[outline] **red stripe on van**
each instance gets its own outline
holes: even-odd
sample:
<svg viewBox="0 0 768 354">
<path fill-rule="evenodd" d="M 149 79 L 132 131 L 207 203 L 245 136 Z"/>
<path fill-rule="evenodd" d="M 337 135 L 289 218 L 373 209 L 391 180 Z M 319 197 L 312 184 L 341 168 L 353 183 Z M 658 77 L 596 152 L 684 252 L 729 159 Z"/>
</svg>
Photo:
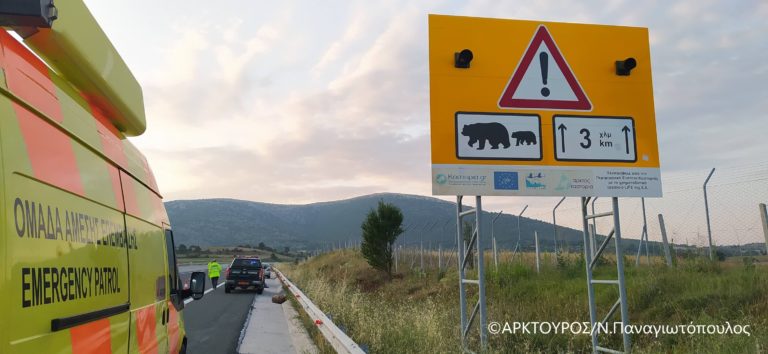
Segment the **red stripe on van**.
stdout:
<svg viewBox="0 0 768 354">
<path fill-rule="evenodd" d="M 112 354 L 111 344 L 110 323 L 109 319 L 105 318 L 75 327 L 70 329 L 70 333 L 72 346 L 72 354 Z"/>
<path fill-rule="evenodd" d="M 179 331 L 180 321 L 178 313 L 175 308 L 173 304 L 169 300 L 168 304 L 169 312 L 168 333 L 169 353 L 178 353 L 180 348 L 180 335 Z"/>
<path fill-rule="evenodd" d="M 20 105 L 13 103 L 13 107 L 16 113 L 27 150 L 34 177 L 63 189 L 79 195 L 84 195 L 84 190 L 72 143 L 69 137 L 50 124 Z"/>
<path fill-rule="evenodd" d="M 48 67 L 32 53 L 5 31 L 0 31 L 0 42 L 3 46 L 4 56 L 2 65 L 6 70 L 5 74 L 8 88 L 12 93 L 25 101 L 38 110 L 59 123 L 63 122 L 63 116 L 60 104 L 57 97 L 57 90 L 55 85 L 51 80 Z"/>
<path fill-rule="evenodd" d="M 140 217 L 142 216 L 138 203 L 137 193 L 137 189 L 135 183 L 137 183 L 133 178 L 122 171 L 120 171 L 120 177 L 122 184 L 123 193 L 125 205 L 125 213 L 135 216 Z"/>
<path fill-rule="evenodd" d="M 156 309 L 154 305 L 152 305 L 136 311 L 136 326 L 139 352 L 143 354 L 148 353 L 155 354 L 158 352 L 158 348 L 156 328 Z"/>
</svg>

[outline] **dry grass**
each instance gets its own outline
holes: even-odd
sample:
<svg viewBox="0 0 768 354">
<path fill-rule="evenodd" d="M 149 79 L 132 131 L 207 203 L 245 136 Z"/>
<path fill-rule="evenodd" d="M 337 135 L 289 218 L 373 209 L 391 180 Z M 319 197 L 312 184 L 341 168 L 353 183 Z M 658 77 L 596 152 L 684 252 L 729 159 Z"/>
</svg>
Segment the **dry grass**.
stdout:
<svg viewBox="0 0 768 354">
<path fill-rule="evenodd" d="M 282 270 L 319 306 L 358 343 L 368 347 L 372 353 L 437 353 L 460 352 L 457 274 L 455 261 L 445 273 L 431 267 L 424 271 L 410 268 L 411 259 L 401 258 L 400 271 L 392 281 L 387 281 L 386 276 L 369 268 L 358 252 L 344 250 L 321 255 L 296 266 L 282 266 Z M 680 260 L 677 268 L 669 269 L 660 265 L 662 259 L 652 259 L 654 266 L 634 267 L 634 257 L 625 257 L 630 319 L 633 324 L 724 324 L 726 320 L 733 324 L 750 324 L 752 336 L 736 335 L 681 335 L 656 338 L 652 335 L 633 335 L 634 352 L 766 352 L 768 343 L 768 268 L 751 265 L 746 262 L 712 263 L 702 259 Z M 563 256 L 559 262 L 551 256 L 542 261 L 542 271 L 539 275 L 532 269 L 533 254 L 522 254 L 522 259 L 501 258 L 499 269 L 494 268 L 492 257 L 486 257 L 487 272 L 488 321 L 580 321 L 589 321 L 583 258 L 578 255 Z M 591 352 L 589 335 L 505 334 L 490 336 L 490 352 Z M 598 305 L 603 314 L 619 295 L 613 286 L 602 286 L 595 291 Z M 607 258 L 595 273 L 596 278 L 615 277 L 615 258 Z M 620 336 L 601 338 L 601 344 L 616 348 L 621 348 Z M 476 333 L 469 344 L 476 349 Z M 476 300 L 476 295 L 471 294 L 469 304 Z"/>
</svg>

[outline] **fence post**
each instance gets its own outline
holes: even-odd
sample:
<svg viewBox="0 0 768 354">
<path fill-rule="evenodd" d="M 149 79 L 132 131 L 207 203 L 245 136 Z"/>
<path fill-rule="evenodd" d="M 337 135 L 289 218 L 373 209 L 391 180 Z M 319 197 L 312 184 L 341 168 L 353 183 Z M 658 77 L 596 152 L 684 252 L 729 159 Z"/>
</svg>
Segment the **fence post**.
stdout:
<svg viewBox="0 0 768 354">
<path fill-rule="evenodd" d="M 394 263 L 395 273 L 399 272 L 398 271 L 398 247 L 399 246 L 395 245 L 394 250 Z"/>
<path fill-rule="evenodd" d="M 556 205 L 553 209 L 552 213 L 553 219 L 553 235 L 555 252 L 555 256 L 560 253 L 559 252 L 558 245 L 557 228 L 556 215 L 556 210 L 560 205 L 566 198 L 567 197 L 562 197 L 562 198 Z M 557 257 L 555 257 L 555 264 L 557 261 Z"/>
<path fill-rule="evenodd" d="M 669 247 L 666 231 L 664 220 L 662 214 L 658 214 L 659 221 L 662 239 L 664 254 L 668 268 L 672 266 L 672 260 Z"/>
<path fill-rule="evenodd" d="M 493 245 L 494 263 L 495 268 L 497 271 L 498 267 L 498 255 L 496 239 L 494 236 L 492 240 Z"/>
<path fill-rule="evenodd" d="M 518 237 L 517 244 L 515 250 L 515 254 L 520 248 L 521 236 L 521 232 L 520 223 L 521 217 L 526 210 L 528 206 L 527 203 L 525 206 L 519 214 L 517 220 Z M 513 252 L 513 256 L 514 258 L 514 254 Z M 521 258 L 522 260 L 522 255 Z"/>
<path fill-rule="evenodd" d="M 424 272 L 424 253 L 423 242 L 421 242 L 420 245 L 420 271 L 423 272 Z"/>
<path fill-rule="evenodd" d="M 707 188 L 707 184 L 715 171 L 715 168 L 712 169 L 705 181 L 703 187 L 705 207 L 708 234 L 709 256 L 710 260 L 714 260 L 714 253 L 712 241 L 712 234 L 711 230 L 709 209 L 708 205 Z"/>
<path fill-rule="evenodd" d="M 442 246 L 439 242 L 438 247 L 438 270 L 441 271 L 442 271 L 443 267 L 442 262 Z"/>
<path fill-rule="evenodd" d="M 498 269 L 498 256 L 497 249 L 496 240 L 494 232 L 494 226 L 497 219 L 503 212 L 503 210 L 496 214 L 496 216 L 492 219 L 491 224 L 491 234 L 493 249 L 494 259 L 494 263 L 495 269 Z"/>
<path fill-rule="evenodd" d="M 764 203 L 759 204 L 759 205 L 762 223 L 765 238 L 766 244 L 766 254 L 768 254 L 768 211 L 765 203 Z"/>
<path fill-rule="evenodd" d="M 538 273 L 540 273 L 540 254 L 539 241 L 538 232 L 534 230 L 535 246 L 535 251 L 536 271 Z"/>
</svg>

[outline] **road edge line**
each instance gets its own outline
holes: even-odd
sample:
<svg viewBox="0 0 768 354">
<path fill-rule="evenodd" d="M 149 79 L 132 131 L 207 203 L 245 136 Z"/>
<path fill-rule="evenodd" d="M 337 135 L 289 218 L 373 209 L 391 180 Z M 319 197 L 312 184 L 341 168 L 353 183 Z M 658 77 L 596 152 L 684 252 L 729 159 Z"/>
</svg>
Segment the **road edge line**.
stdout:
<svg viewBox="0 0 768 354">
<path fill-rule="evenodd" d="M 195 300 L 191 297 L 185 300 L 184 301 L 184 305 L 187 305 Z M 215 289 L 213 288 L 211 288 L 205 291 L 204 291 L 203 295 L 207 294 Z M 224 283 L 223 281 L 222 283 L 218 284 L 216 288 L 218 288 L 225 284 Z"/>
</svg>

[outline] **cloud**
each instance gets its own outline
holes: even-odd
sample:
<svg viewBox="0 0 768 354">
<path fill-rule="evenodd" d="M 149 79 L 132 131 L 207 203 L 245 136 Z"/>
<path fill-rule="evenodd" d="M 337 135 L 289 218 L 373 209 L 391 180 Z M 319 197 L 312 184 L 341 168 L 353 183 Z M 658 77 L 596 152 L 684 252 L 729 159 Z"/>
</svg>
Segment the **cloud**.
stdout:
<svg viewBox="0 0 768 354">
<path fill-rule="evenodd" d="M 161 55 L 152 67 L 139 67 L 137 76 L 144 79 L 149 131 L 133 141 L 147 154 L 167 199 L 217 197 L 229 197 L 274 202 L 304 203 L 384 191 L 430 194 L 429 111 L 427 13 L 437 13 L 491 17 L 645 26 L 650 29 L 658 131 L 664 171 L 686 173 L 736 161 L 763 160 L 768 144 L 763 137 L 767 90 L 762 83 L 768 80 L 768 43 L 761 37 L 768 32 L 768 6 L 763 2 L 726 3 L 713 1 L 651 2 L 579 2 L 539 1 L 522 6 L 517 3 L 481 0 L 449 4 L 403 1 L 381 3 L 357 2 L 323 4 L 289 2 L 284 9 L 264 9 L 257 22 L 226 6 L 220 15 L 204 11 L 175 21 L 173 25 L 154 23 L 149 27 L 173 33 L 161 48 L 140 48 Z M 557 200 L 492 198 L 487 207 L 519 210 L 523 202 L 533 204 L 529 212 L 545 215 Z"/>
</svg>

